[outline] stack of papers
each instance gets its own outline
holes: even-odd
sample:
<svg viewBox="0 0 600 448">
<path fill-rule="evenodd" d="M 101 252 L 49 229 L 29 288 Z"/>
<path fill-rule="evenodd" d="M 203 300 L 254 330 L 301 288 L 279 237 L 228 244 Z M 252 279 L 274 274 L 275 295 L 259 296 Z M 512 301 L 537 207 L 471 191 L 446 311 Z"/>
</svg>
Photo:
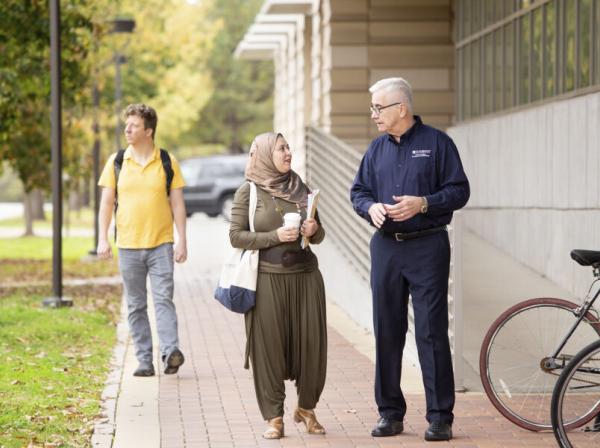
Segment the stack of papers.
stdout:
<svg viewBox="0 0 600 448">
<path fill-rule="evenodd" d="M 309 194 L 308 193 L 307 210 L 307 214 L 306 218 L 314 218 L 316 213 L 317 208 L 317 204 L 319 197 L 319 191 L 320 190 L 316 189 Z M 306 237 L 302 238 L 301 246 L 303 249 L 309 246 L 309 239 Z"/>
</svg>

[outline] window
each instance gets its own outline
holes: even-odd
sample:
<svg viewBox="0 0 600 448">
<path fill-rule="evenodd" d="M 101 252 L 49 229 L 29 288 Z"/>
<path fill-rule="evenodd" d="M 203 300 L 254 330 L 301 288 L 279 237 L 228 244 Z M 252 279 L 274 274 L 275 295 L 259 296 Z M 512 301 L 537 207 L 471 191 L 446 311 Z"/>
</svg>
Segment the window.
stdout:
<svg viewBox="0 0 600 448">
<path fill-rule="evenodd" d="M 485 84 L 484 107 L 484 113 L 490 113 L 494 111 L 494 74 L 494 48 L 493 35 L 489 34 L 485 36 L 484 52 L 485 50 L 485 57 L 484 80 Z"/>
<path fill-rule="evenodd" d="M 594 56 L 594 84 L 600 84 L 600 0 L 595 0 L 594 5 L 594 9 L 595 13 L 594 16 L 593 29 L 594 43 L 593 48 L 595 49 Z"/>
<path fill-rule="evenodd" d="M 544 89 L 543 96 L 547 98 L 556 94 L 555 86 L 556 78 L 556 26 L 557 26 L 555 1 L 553 1 L 544 6 L 544 13 L 545 31 L 543 49 L 543 57 L 544 65 L 543 69 L 544 75 Z"/>
<path fill-rule="evenodd" d="M 530 20 L 530 14 L 526 14 L 519 19 L 519 53 L 518 66 L 519 104 L 524 104 L 529 102 L 530 88 L 530 75 L 531 71 L 530 62 L 531 33 Z"/>
<path fill-rule="evenodd" d="M 514 61 L 515 57 L 514 42 L 514 21 L 505 26 L 504 33 L 505 40 L 504 55 L 504 62 L 505 66 L 504 75 L 504 107 L 507 108 L 512 107 L 516 104 L 514 103 L 515 89 L 515 83 L 514 76 L 515 70 Z"/>
<path fill-rule="evenodd" d="M 576 50 L 575 42 L 576 8 L 576 0 L 565 0 L 565 6 L 566 12 L 563 18 L 565 22 L 564 54 L 563 65 L 564 72 L 563 91 L 572 91 L 575 87 L 575 78 Z"/>
<path fill-rule="evenodd" d="M 531 59 L 531 101 L 535 101 L 542 98 L 542 74 L 543 54 L 542 50 L 543 46 L 543 8 L 539 8 L 533 11 L 533 25 L 532 36 Z"/>
<path fill-rule="evenodd" d="M 482 60 L 480 48 L 481 48 L 481 41 L 475 41 L 471 46 L 472 75 L 471 80 L 472 91 L 471 98 L 471 115 L 475 117 L 480 115 L 480 111 L 481 93 L 480 89 L 481 83 L 481 60 Z"/>
<path fill-rule="evenodd" d="M 461 120 L 540 101 L 554 96 L 592 87 L 600 91 L 600 0 L 457 0 L 458 40 L 456 44 L 459 87 L 457 115 Z"/>
<path fill-rule="evenodd" d="M 494 32 L 494 66 L 493 70 L 495 78 L 494 79 L 494 110 L 498 110 L 502 109 L 503 75 L 504 77 L 503 62 L 503 44 L 502 40 L 503 38 L 502 33 L 503 29 L 501 28 Z"/>
<path fill-rule="evenodd" d="M 578 80 L 577 87 L 586 87 L 590 85 L 591 63 L 591 25 L 593 17 L 592 12 L 592 0 L 579 0 L 579 7 L 578 60 L 577 66 L 578 68 Z"/>
</svg>

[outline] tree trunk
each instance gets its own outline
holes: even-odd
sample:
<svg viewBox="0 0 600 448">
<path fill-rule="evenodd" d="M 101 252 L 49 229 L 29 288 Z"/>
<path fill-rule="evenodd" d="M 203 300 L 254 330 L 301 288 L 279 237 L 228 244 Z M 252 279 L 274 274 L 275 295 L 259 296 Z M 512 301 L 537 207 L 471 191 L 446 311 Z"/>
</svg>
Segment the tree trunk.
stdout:
<svg viewBox="0 0 600 448">
<path fill-rule="evenodd" d="M 84 207 L 90 207 L 91 189 L 91 184 L 94 181 L 91 182 L 88 180 L 83 179 L 83 188 L 81 200 L 81 205 Z"/>
<path fill-rule="evenodd" d="M 74 189 L 74 190 L 70 191 L 68 196 L 69 208 L 70 210 L 79 212 L 81 208 L 81 196 L 78 190 Z"/>
<path fill-rule="evenodd" d="M 33 236 L 33 227 L 32 204 L 32 192 L 24 193 L 23 199 L 24 219 L 25 227 L 25 231 L 24 236 Z"/>
<path fill-rule="evenodd" d="M 34 189 L 29 193 L 31 209 L 31 215 L 33 220 L 40 220 L 45 221 L 45 214 L 43 208 L 43 195 L 41 189 Z"/>
</svg>

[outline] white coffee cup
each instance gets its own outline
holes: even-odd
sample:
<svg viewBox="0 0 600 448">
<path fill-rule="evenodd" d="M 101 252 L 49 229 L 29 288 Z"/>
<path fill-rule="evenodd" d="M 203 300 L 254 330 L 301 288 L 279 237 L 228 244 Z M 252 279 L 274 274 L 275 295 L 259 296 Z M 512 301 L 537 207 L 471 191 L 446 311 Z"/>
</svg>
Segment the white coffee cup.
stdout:
<svg viewBox="0 0 600 448">
<path fill-rule="evenodd" d="M 289 228 L 298 228 L 300 227 L 301 215 L 298 213 L 287 213 L 283 216 L 284 222 L 284 227 Z"/>
</svg>

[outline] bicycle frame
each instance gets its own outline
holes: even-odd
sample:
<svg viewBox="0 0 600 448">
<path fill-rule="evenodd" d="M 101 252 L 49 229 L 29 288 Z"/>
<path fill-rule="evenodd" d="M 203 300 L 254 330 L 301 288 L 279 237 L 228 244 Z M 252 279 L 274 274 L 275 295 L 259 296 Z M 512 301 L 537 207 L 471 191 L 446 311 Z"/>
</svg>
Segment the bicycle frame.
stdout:
<svg viewBox="0 0 600 448">
<path fill-rule="evenodd" d="M 594 303 L 600 294 L 600 289 L 599 287 L 595 294 L 591 300 L 588 298 L 590 297 L 589 292 L 580 308 L 578 308 L 576 313 L 577 319 L 558 346 L 555 351 L 545 363 L 545 368 L 552 369 L 560 368 L 565 366 L 565 359 L 562 360 L 562 364 L 558 364 L 556 361 L 559 354 L 575 331 L 590 309 L 592 309 Z M 593 271 L 593 276 L 596 278 L 590 287 L 590 291 L 595 283 L 600 282 L 600 268 L 594 266 Z"/>
</svg>

